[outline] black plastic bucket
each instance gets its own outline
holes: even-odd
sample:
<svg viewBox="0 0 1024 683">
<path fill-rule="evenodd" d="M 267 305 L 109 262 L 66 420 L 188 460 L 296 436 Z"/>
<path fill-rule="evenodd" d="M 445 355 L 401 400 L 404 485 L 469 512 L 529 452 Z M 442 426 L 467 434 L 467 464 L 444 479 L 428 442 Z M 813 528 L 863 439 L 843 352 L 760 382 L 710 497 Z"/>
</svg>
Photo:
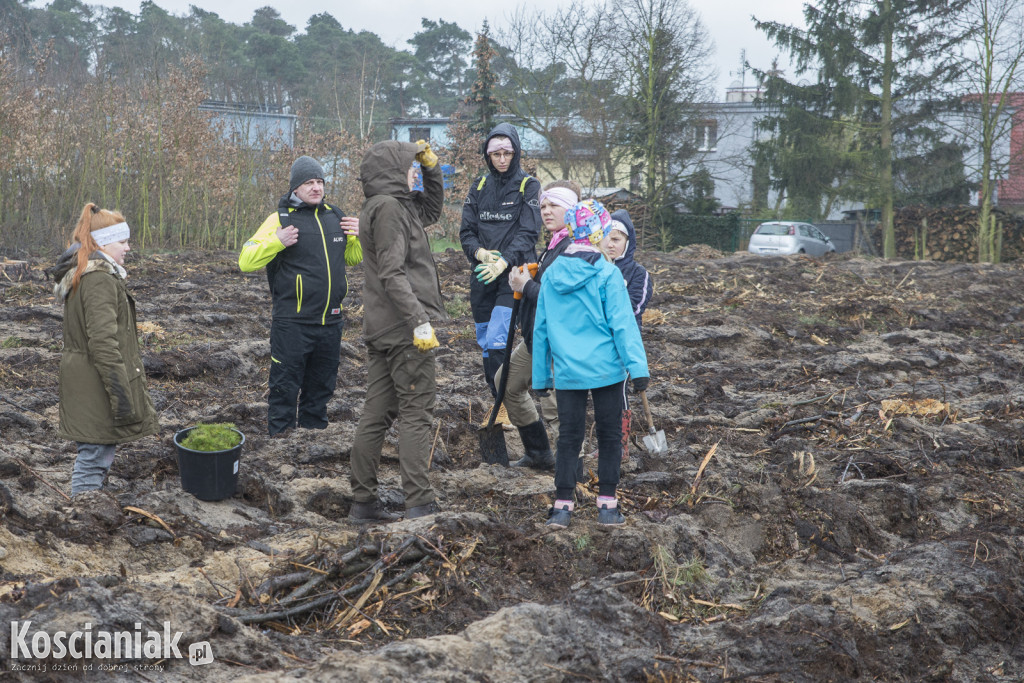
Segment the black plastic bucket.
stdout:
<svg viewBox="0 0 1024 683">
<path fill-rule="evenodd" d="M 237 484 L 240 455 L 245 441 L 244 434 L 237 430 L 233 430 L 241 436 L 241 442 L 231 449 L 223 451 L 197 451 L 183 447 L 181 443 L 193 428 L 190 427 L 177 432 L 174 437 L 174 443 L 177 453 L 181 485 L 183 490 L 204 501 L 214 501 L 226 499 L 234 494 Z"/>
</svg>

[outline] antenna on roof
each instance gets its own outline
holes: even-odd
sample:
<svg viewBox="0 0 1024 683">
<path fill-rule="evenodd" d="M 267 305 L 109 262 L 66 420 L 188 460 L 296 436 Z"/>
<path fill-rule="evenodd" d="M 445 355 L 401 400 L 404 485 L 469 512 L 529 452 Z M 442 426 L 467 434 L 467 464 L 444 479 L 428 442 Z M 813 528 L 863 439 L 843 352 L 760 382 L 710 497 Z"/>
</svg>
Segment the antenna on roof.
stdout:
<svg viewBox="0 0 1024 683">
<path fill-rule="evenodd" d="M 745 90 L 745 75 L 747 70 L 746 59 L 746 52 L 745 48 L 740 50 L 740 60 L 739 69 L 735 71 L 731 71 L 729 75 L 733 76 L 740 75 L 741 90 Z"/>
</svg>

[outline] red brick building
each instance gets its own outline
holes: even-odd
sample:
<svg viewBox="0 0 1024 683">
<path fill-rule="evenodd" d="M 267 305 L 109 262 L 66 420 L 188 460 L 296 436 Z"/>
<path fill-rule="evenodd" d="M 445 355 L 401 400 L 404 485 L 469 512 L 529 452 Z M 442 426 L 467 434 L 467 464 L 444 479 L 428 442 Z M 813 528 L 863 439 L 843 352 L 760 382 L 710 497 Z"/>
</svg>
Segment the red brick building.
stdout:
<svg viewBox="0 0 1024 683">
<path fill-rule="evenodd" d="M 1007 209 L 1024 210 L 1024 93 L 1014 93 L 1009 95 L 1007 104 L 1012 112 L 1012 127 L 1010 137 L 1007 176 L 1004 180 L 998 181 L 997 190 L 997 203 L 1000 208 Z"/>
</svg>

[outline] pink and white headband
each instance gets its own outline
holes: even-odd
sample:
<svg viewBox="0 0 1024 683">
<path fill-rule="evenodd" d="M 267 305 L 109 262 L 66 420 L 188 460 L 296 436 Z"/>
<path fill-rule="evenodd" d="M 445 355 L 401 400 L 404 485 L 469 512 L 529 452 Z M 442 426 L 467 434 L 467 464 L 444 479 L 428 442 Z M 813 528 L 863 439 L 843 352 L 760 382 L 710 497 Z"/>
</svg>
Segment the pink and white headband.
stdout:
<svg viewBox="0 0 1024 683">
<path fill-rule="evenodd" d="M 540 196 L 540 201 L 541 205 L 545 200 L 567 209 L 571 208 L 580 200 L 573 191 L 563 187 L 556 187 L 543 191 Z"/>
<path fill-rule="evenodd" d="M 122 222 L 103 228 L 96 230 L 90 232 L 91 236 L 98 246 L 104 246 L 116 242 L 128 240 L 130 237 L 130 228 L 126 222 Z"/>
<path fill-rule="evenodd" d="M 500 150 L 506 150 L 514 153 L 514 149 L 511 141 L 509 138 L 502 136 L 495 136 L 488 141 L 486 154 L 490 154 Z"/>
</svg>

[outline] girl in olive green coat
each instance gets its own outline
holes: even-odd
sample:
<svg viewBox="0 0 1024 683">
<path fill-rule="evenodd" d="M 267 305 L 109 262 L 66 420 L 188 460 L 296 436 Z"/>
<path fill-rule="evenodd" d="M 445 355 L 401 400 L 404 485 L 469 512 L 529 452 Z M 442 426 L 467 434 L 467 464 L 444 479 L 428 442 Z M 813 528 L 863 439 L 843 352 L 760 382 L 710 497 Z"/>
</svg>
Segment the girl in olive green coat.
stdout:
<svg viewBox="0 0 1024 683">
<path fill-rule="evenodd" d="M 59 391 L 60 436 L 77 442 L 77 455 L 72 476 L 72 495 L 101 488 L 114 458 L 115 445 L 135 440 L 159 431 L 156 412 L 147 392 L 144 372 L 139 350 L 134 301 L 125 285 L 124 255 L 129 249 L 130 229 L 121 214 L 86 204 L 73 234 L 73 242 L 60 258 L 54 272 L 56 283 L 54 293 L 64 304 L 64 348 L 60 368 Z"/>
</svg>

